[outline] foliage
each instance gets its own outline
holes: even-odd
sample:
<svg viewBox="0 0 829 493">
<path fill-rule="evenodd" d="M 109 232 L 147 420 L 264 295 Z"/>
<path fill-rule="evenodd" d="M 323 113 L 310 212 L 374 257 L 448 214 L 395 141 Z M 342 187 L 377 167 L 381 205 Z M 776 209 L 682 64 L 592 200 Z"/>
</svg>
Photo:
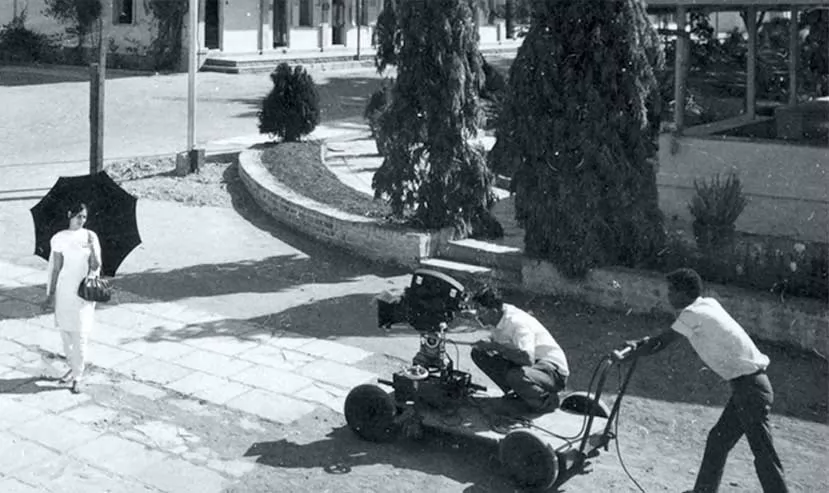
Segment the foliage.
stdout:
<svg viewBox="0 0 829 493">
<path fill-rule="evenodd" d="M 385 81 L 383 86 L 371 95 L 364 110 L 363 117 L 367 120 L 371 134 L 371 137 L 375 139 L 380 154 L 385 155 L 384 141 L 378 138 L 380 134 L 380 117 L 389 106 L 391 93 L 391 86 L 395 83 L 393 79 Z"/>
<path fill-rule="evenodd" d="M 15 62 L 41 62 L 52 47 L 49 37 L 43 34 L 35 32 L 26 28 L 27 11 L 25 9 L 6 25 L 0 26 L 0 60 Z"/>
<path fill-rule="evenodd" d="M 96 21 L 100 18 L 103 8 L 100 0 L 44 0 L 45 6 L 44 13 L 69 26 L 66 32 L 78 36 L 78 50 L 82 47 L 87 35 L 92 32 Z"/>
<path fill-rule="evenodd" d="M 787 296 L 815 298 L 825 302 L 829 299 L 829 249 L 826 244 L 785 242 L 775 238 L 760 238 L 749 236 L 740 239 L 728 249 L 709 251 L 696 249 L 680 236 L 671 234 L 664 249 L 645 266 L 663 272 L 669 272 L 680 267 L 689 267 L 695 269 L 705 281 L 773 293 L 783 298 Z"/>
<path fill-rule="evenodd" d="M 714 28 L 710 23 L 709 12 L 702 10 L 694 10 L 689 13 L 690 41 L 690 62 L 695 68 L 704 69 L 720 54 L 720 45 L 715 36 Z"/>
<path fill-rule="evenodd" d="M 279 137 L 288 142 L 298 141 L 302 137 L 312 132 L 319 123 L 320 116 L 319 95 L 315 83 L 303 66 L 299 65 L 292 69 L 288 63 L 281 63 L 270 75 L 274 87 L 263 101 L 261 110 L 258 114 L 260 133 Z"/>
<path fill-rule="evenodd" d="M 711 180 L 702 182 L 694 181 L 695 194 L 689 206 L 689 210 L 696 222 L 708 225 L 733 225 L 747 204 L 747 200 L 742 191 L 742 185 L 738 176 L 731 172 L 725 181 L 721 181 L 719 175 L 715 175 Z"/>
<path fill-rule="evenodd" d="M 584 275 L 592 267 L 608 265 L 633 266 L 661 249 L 665 236 L 657 201 L 656 158 L 660 105 L 655 71 L 661 70 L 664 62 L 658 40 L 640 0 L 610 2 L 592 0 L 583 2 L 535 2 L 531 27 L 508 74 L 510 89 L 496 133 L 503 155 L 514 159 L 513 185 L 515 190 L 516 217 L 525 230 L 525 250 L 528 255 L 551 260 L 563 273 L 572 276 Z"/>
<path fill-rule="evenodd" d="M 375 56 L 375 65 L 379 73 L 382 73 L 386 68 L 397 64 L 397 54 L 399 50 L 399 36 L 397 30 L 397 16 L 394 10 L 393 0 L 385 0 L 384 6 L 377 19 L 375 27 L 374 38 L 374 42 L 376 51 Z"/>
<path fill-rule="evenodd" d="M 184 25 L 184 21 L 189 9 L 189 2 L 185 0 L 145 0 L 148 11 L 152 13 L 157 23 L 157 34 L 150 44 L 149 51 L 153 59 L 155 70 L 176 70 L 181 60 Z"/>
<path fill-rule="evenodd" d="M 386 151 L 383 163 L 373 178 L 374 196 L 388 200 L 396 217 L 409 216 L 414 225 L 426 229 L 436 229 L 452 226 L 462 235 L 503 234 L 499 226 L 495 227 L 489 209 L 494 199 L 491 189 L 491 176 L 486 167 L 483 149 L 469 145 L 468 139 L 476 134 L 479 115 L 479 93 L 483 84 L 482 58 L 477 48 L 477 29 L 472 21 L 471 10 L 467 0 L 414 0 L 398 3 L 399 51 L 397 55 L 397 77 L 391 91 L 391 103 L 380 117 L 379 140 L 383 141 Z"/>
</svg>

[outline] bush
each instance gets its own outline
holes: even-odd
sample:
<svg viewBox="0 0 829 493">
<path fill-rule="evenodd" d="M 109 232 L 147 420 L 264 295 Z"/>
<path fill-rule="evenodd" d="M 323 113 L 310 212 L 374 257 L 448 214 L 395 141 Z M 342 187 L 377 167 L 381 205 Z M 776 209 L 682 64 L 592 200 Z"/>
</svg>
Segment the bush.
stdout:
<svg viewBox="0 0 829 493">
<path fill-rule="evenodd" d="M 371 133 L 371 137 L 375 139 L 377 143 L 378 152 L 384 156 L 384 150 L 382 142 L 378 138 L 379 134 L 380 116 L 389 105 L 391 92 L 391 86 L 389 83 L 384 83 L 384 85 L 370 96 L 362 116 L 367 120 Z M 395 80 L 391 79 L 391 84 L 393 84 Z"/>
<path fill-rule="evenodd" d="M 24 25 L 28 14 L 24 9 L 19 15 L 0 28 L 0 59 L 9 62 L 42 62 L 48 58 L 48 53 L 52 47 L 48 36 L 30 30 Z"/>
<path fill-rule="evenodd" d="M 656 74 L 664 64 L 657 38 L 641 0 L 623 0 L 611 2 L 533 2 L 534 13 L 531 27 L 510 69 L 508 96 L 496 131 L 498 154 L 508 161 L 498 166 L 513 167 L 516 219 L 525 229 L 525 251 L 531 256 L 552 261 L 563 274 L 574 277 L 585 275 L 591 268 L 609 265 L 632 266 L 651 256 L 663 247 L 664 233 L 656 186 L 656 157 L 660 107 Z"/>
<path fill-rule="evenodd" d="M 475 135 L 479 121 L 479 96 L 483 83 L 482 57 L 477 48 L 477 33 L 474 27 L 468 0 L 437 0 L 428 2 L 398 2 L 397 26 L 400 50 L 397 54 L 397 76 L 392 90 L 390 106 L 380 114 L 378 138 L 385 150 L 384 162 L 374 176 L 372 184 L 376 197 L 387 199 L 396 217 L 405 217 L 416 227 L 427 229 L 454 227 L 461 236 L 480 235 L 490 237 L 503 231 L 494 225 L 490 210 L 494 197 L 483 149 L 469 144 L 469 138 Z"/>
<path fill-rule="evenodd" d="M 695 194 L 689 205 L 689 210 L 694 219 L 693 228 L 698 247 L 706 252 L 717 252 L 733 243 L 735 228 L 735 222 L 746 206 L 747 201 L 742 192 L 741 180 L 732 172 L 723 183 L 718 175 L 708 182 L 699 183 L 694 181 Z"/>
<path fill-rule="evenodd" d="M 281 63 L 270 76 L 275 86 L 263 101 L 261 110 L 258 114 L 260 133 L 279 137 L 288 142 L 297 141 L 302 137 L 313 132 L 320 120 L 319 95 L 313 79 L 301 65 L 293 69 L 286 63 Z"/>
<path fill-rule="evenodd" d="M 689 267 L 695 269 L 705 281 L 772 293 L 781 297 L 790 296 L 814 298 L 826 302 L 829 298 L 829 249 L 826 244 L 816 243 L 812 244 L 796 243 L 773 238 L 759 238 L 747 235 L 730 248 L 715 252 L 706 252 L 696 249 L 680 236 L 671 236 L 666 245 L 652 263 L 642 266 L 666 273 L 680 267 Z"/>
</svg>

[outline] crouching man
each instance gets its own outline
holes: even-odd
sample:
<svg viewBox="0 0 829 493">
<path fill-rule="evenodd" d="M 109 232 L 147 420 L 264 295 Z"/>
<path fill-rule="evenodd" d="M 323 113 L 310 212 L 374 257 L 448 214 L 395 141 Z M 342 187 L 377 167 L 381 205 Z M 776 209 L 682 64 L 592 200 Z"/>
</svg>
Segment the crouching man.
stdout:
<svg viewBox="0 0 829 493">
<path fill-rule="evenodd" d="M 504 399 L 516 403 L 518 412 L 545 413 L 554 411 L 559 405 L 558 392 L 565 388 L 569 370 L 563 350 L 543 325 L 527 312 L 504 302 L 495 288 L 485 288 L 471 299 L 476 305 L 478 320 L 491 331 L 491 339 L 478 341 L 473 346 L 471 353 L 472 360 L 504 393 Z"/>
</svg>

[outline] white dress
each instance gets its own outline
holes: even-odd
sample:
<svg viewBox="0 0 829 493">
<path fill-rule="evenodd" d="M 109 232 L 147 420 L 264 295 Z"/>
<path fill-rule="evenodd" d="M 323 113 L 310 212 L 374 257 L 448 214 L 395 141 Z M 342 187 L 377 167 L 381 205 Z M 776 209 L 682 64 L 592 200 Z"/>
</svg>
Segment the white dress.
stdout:
<svg viewBox="0 0 829 493">
<path fill-rule="evenodd" d="M 57 233 L 53 236 L 50 242 L 52 252 L 61 253 L 63 257 L 63 264 L 58 276 L 55 291 L 55 323 L 58 330 L 69 332 L 78 332 L 87 336 L 93 329 L 95 322 L 94 318 L 95 302 L 86 301 L 77 295 L 78 286 L 89 273 L 89 260 L 92 250 L 89 239 L 89 231 L 83 228 L 76 230 L 64 230 Z M 93 242 L 98 241 L 93 232 Z M 50 263 L 55 260 L 50 257 Z"/>
</svg>

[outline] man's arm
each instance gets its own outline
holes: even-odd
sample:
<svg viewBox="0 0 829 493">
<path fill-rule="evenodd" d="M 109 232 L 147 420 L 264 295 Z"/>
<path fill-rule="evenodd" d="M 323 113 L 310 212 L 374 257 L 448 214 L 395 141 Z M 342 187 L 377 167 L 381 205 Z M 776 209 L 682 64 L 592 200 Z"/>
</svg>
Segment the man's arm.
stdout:
<svg viewBox="0 0 829 493">
<path fill-rule="evenodd" d="M 636 353 L 641 356 L 647 356 L 655 354 L 665 349 L 679 338 L 681 334 L 673 329 L 667 329 L 656 336 L 650 337 L 646 337 L 630 343 Z"/>
</svg>

